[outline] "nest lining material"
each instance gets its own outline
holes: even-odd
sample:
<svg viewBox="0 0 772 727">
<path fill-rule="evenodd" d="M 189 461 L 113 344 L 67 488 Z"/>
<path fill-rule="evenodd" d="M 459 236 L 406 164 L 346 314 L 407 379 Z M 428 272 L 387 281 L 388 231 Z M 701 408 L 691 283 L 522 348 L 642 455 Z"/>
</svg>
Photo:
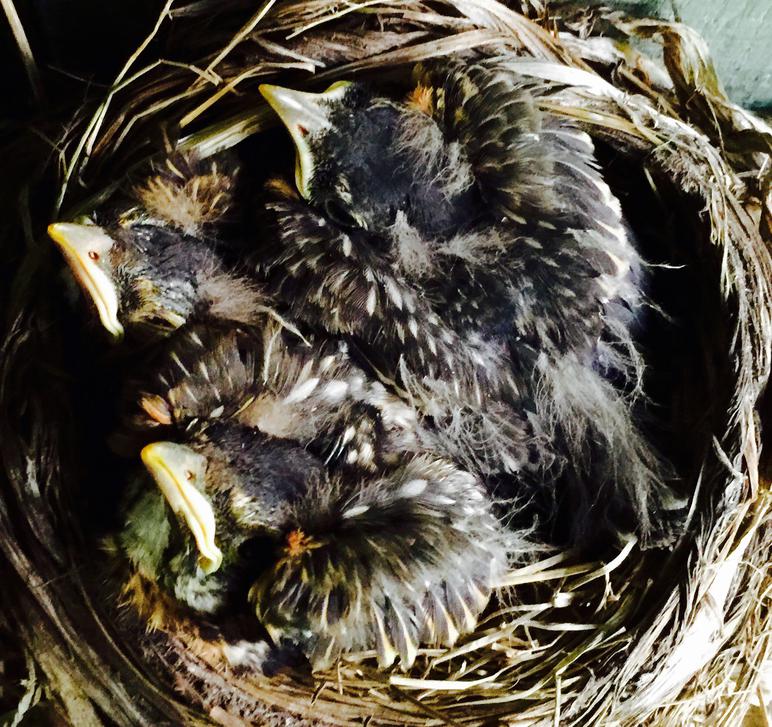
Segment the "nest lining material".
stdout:
<svg viewBox="0 0 772 727">
<path fill-rule="evenodd" d="M 0 498 L 0 538 L 10 569 L 2 604 L 28 655 L 32 690 L 42 677 L 54 706 L 74 724 L 206 723 L 240 724 L 244 721 L 286 723 L 286 712 L 332 724 L 484 724 L 497 719 L 514 724 L 738 723 L 752 701 L 769 647 L 770 491 L 759 458 L 759 399 L 770 373 L 772 196 L 769 187 L 772 129 L 725 98 L 700 38 L 683 26 L 582 10 L 545 11 L 538 2 L 524 2 L 520 13 L 492 0 L 342 4 L 319 0 L 287 4 L 268 2 L 255 11 L 245 4 L 202 1 L 179 6 L 169 0 L 147 40 L 128 61 L 110 92 L 81 109 L 56 146 L 61 155 L 58 168 L 47 160 L 23 185 L 21 225 L 8 239 L 26 246 L 26 259 L 4 301 L 7 326 L 2 353 L 0 438 L 7 485 Z M 693 331 L 674 357 L 662 353 L 657 363 L 675 370 L 665 385 L 687 490 L 693 497 L 689 534 L 672 553 L 641 553 L 633 542 L 604 562 L 583 563 L 573 551 L 560 552 L 508 575 L 514 596 L 482 620 L 476 633 L 449 651 L 427 650 L 411 672 L 377 672 L 369 655 L 355 655 L 313 679 L 288 671 L 269 677 L 225 667 L 221 648 L 197 626 L 145 634 L 140 623 L 117 609 L 87 565 L 95 560 L 94 545 L 80 534 L 88 506 L 81 499 L 78 431 L 58 425 L 78 418 L 56 304 L 40 293 L 55 274 L 56 260 L 44 234 L 46 223 L 90 210 L 110 195 L 127 172 L 140 166 L 170 138 L 179 138 L 178 148 L 206 156 L 235 145 L 274 123 L 255 91 L 259 82 L 316 85 L 359 75 L 391 80 L 407 76 L 411 63 L 453 53 L 516 55 L 521 73 L 562 85 L 551 109 L 577 121 L 603 146 L 622 177 L 633 169 L 648 185 L 648 196 L 629 203 L 645 219 L 655 201 L 670 215 L 659 261 L 690 266 L 697 284 L 683 305 Z M 664 66 L 632 49 L 630 38 L 656 38 L 664 50 Z M 162 35 L 168 39 L 162 60 L 148 50 Z M 30 208 L 29 190 L 46 201 Z"/>
</svg>

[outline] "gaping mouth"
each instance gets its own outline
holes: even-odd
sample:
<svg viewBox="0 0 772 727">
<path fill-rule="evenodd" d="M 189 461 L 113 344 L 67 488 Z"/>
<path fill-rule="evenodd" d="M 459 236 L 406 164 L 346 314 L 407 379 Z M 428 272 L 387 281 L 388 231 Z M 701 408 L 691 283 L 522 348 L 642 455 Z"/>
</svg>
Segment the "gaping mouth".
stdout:
<svg viewBox="0 0 772 727">
<path fill-rule="evenodd" d="M 222 564 L 223 556 L 215 542 L 216 526 L 214 512 L 210 503 L 190 480 L 191 476 L 201 468 L 196 466 L 203 458 L 188 447 L 170 442 L 157 442 L 145 446 L 141 452 L 141 458 L 173 511 L 182 515 L 195 540 L 199 555 L 199 567 L 207 574 L 215 573 Z"/>
<path fill-rule="evenodd" d="M 314 159 L 309 143 L 309 139 L 331 127 L 329 116 L 332 103 L 341 99 L 350 83 L 342 81 L 334 84 L 322 93 L 317 94 L 297 91 L 278 86 L 265 84 L 259 86 L 260 92 L 278 115 L 289 131 L 296 148 L 296 156 L 295 179 L 298 190 L 306 200 L 309 196 L 309 187 L 314 171 Z"/>
<path fill-rule="evenodd" d="M 104 327 L 114 338 L 119 339 L 124 335 L 124 329 L 118 318 L 119 301 L 116 287 L 113 281 L 97 262 L 101 254 L 109 250 L 114 243 L 101 227 L 71 223 L 54 223 L 48 226 L 48 234 L 62 251 L 66 260 L 76 279 L 90 297 L 97 309 L 98 314 Z"/>
</svg>

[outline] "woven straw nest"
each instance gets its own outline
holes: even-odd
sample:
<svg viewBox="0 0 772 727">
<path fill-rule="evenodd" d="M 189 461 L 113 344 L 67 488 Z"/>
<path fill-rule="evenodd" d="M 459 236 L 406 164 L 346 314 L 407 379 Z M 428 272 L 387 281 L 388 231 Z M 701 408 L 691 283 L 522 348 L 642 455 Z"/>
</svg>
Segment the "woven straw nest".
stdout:
<svg viewBox="0 0 772 727">
<path fill-rule="evenodd" d="M 770 371 L 772 198 L 770 191 L 772 129 L 725 98 L 699 36 L 680 25 L 552 6 L 548 13 L 537 0 L 513 8 L 491 0 L 266 3 L 256 10 L 248 2 L 168 1 L 146 41 L 129 60 L 108 92 L 95 90 L 84 106 L 10 139 L 5 158 L 24 159 L 29 173 L 3 180 L 8 262 L 16 264 L 14 282 L 2 292 L 3 323 L 0 435 L 5 482 L 0 499 L 0 540 L 9 569 L 1 596 L 6 619 L 26 657 L 27 688 L 16 717 L 42 696 L 74 724 L 287 723 L 288 714 L 325 723 L 442 724 L 738 724 L 760 692 L 761 669 L 770 652 L 769 562 L 772 545 L 769 480 L 760 457 L 763 419 L 760 402 Z M 622 202 L 649 261 L 660 264 L 655 297 L 662 309 L 648 345 L 652 396 L 661 410 L 661 445 L 677 466 L 683 491 L 693 498 L 688 532 L 672 551 L 639 551 L 634 542 L 594 563 L 571 551 L 559 552 L 510 574 L 511 596 L 492 607 L 474 634 L 449 651 L 425 651 L 411 672 L 379 672 L 369 655 L 343 660 L 332 672 L 310 676 L 286 670 L 272 677 L 230 669 L 197 629 L 152 632 L 117 607 L 95 539 L 90 535 L 98 501 L 111 498 L 114 485 L 97 471 L 101 456 L 84 457 L 95 410 L 71 338 L 55 280 L 59 262 L 45 235 L 46 223 L 91 209 L 109 196 L 120 180 L 170 143 L 205 156 L 237 144 L 275 123 L 256 93 L 257 83 L 277 80 L 295 86 L 355 77 L 406 80 L 414 62 L 454 53 L 469 55 L 508 53 L 521 59 L 521 73 L 562 84 L 553 109 L 576 121 L 594 137 L 609 180 Z"/>
</svg>

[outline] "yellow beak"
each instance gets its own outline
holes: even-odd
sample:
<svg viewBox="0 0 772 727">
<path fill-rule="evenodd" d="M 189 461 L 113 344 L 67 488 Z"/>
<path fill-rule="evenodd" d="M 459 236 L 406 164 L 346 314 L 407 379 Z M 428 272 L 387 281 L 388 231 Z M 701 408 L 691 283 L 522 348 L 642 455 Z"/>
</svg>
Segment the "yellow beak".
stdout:
<svg viewBox="0 0 772 727">
<path fill-rule="evenodd" d="M 203 475 L 207 460 L 186 446 L 170 442 L 157 442 L 145 446 L 141 452 L 141 458 L 173 511 L 182 515 L 195 540 L 199 553 L 199 565 L 206 575 L 218 570 L 222 563 L 223 555 L 215 542 L 216 526 L 214 513 L 210 503 L 194 484 L 195 477 Z"/>
<path fill-rule="evenodd" d="M 331 126 L 329 117 L 333 103 L 341 99 L 350 83 L 343 80 L 334 84 L 322 93 L 317 94 L 292 90 L 279 86 L 264 84 L 259 86 L 259 91 L 278 115 L 289 131 L 296 148 L 296 156 L 295 179 L 298 190 L 306 200 L 309 196 L 309 185 L 313 175 L 315 161 L 308 141 Z"/>
<path fill-rule="evenodd" d="M 101 227 L 61 222 L 49 225 L 48 234 L 61 250 L 75 277 L 94 302 L 104 328 L 116 339 L 120 339 L 125 332 L 118 318 L 118 310 L 119 304 L 117 290 L 114 282 L 99 263 L 100 258 L 108 253 L 114 242 Z"/>
</svg>

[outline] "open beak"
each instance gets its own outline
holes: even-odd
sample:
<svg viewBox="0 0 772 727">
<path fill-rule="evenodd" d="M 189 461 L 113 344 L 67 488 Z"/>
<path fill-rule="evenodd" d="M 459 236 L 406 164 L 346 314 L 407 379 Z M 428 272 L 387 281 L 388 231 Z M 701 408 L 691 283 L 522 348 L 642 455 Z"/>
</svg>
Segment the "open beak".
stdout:
<svg viewBox="0 0 772 727">
<path fill-rule="evenodd" d="M 341 81 L 334 84 L 321 94 L 297 91 L 274 85 L 263 84 L 259 86 L 259 91 L 278 115 L 287 128 L 296 147 L 296 158 L 295 177 L 298 190 L 306 200 L 309 196 L 309 185 L 314 169 L 314 161 L 308 140 L 330 128 L 330 114 L 335 102 L 339 101 L 344 95 L 350 82 Z"/>
<path fill-rule="evenodd" d="M 93 300 L 104 328 L 116 339 L 120 339 L 125 332 L 118 318 L 118 296 L 116 287 L 114 282 L 98 262 L 101 256 L 108 253 L 114 242 L 102 228 L 95 226 L 60 222 L 49 225 L 48 233 L 52 240 L 58 245 L 77 280 Z"/>
<path fill-rule="evenodd" d="M 195 540 L 199 553 L 199 565 L 206 575 L 216 572 L 222 563 L 223 556 L 215 541 L 216 528 L 214 512 L 210 503 L 191 481 L 197 472 L 203 472 L 205 462 L 205 458 L 186 446 L 170 442 L 157 442 L 145 446 L 141 452 L 141 458 L 173 511 L 182 515 Z"/>
</svg>

